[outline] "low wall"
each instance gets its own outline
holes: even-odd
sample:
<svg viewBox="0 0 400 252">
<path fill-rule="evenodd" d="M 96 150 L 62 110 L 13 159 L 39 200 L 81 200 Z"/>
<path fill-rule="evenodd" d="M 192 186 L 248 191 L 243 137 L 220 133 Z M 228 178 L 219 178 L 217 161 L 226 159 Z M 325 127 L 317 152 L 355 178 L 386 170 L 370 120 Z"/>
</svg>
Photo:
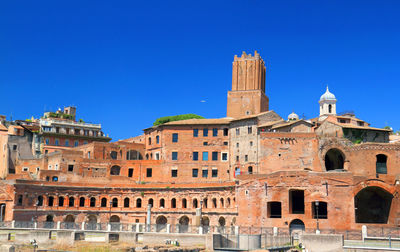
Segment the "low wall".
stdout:
<svg viewBox="0 0 400 252">
<path fill-rule="evenodd" d="M 300 235 L 300 243 L 302 243 L 305 248 L 310 252 L 336 252 L 343 251 L 343 241 L 344 243 L 343 235 L 331 234 L 302 234 L 304 235 Z"/>
<path fill-rule="evenodd" d="M 179 243 L 180 245 L 185 246 L 189 246 L 200 245 L 207 246 L 207 242 L 206 235 L 192 234 L 181 234 L 183 233 L 175 234 L 171 234 L 163 233 L 165 234 L 157 233 L 141 233 L 143 234 L 138 234 L 138 241 L 142 240 L 144 244 L 165 244 L 165 240 L 170 239 L 170 240 L 174 240 L 176 239 Z"/>
<path fill-rule="evenodd" d="M 75 232 L 71 231 L 57 231 L 56 238 L 56 242 L 60 244 L 64 244 L 71 245 L 74 243 L 75 237 Z"/>
<path fill-rule="evenodd" d="M 261 247 L 261 235 L 228 235 L 214 234 L 213 237 L 213 248 L 233 248 L 237 249 L 246 250 L 260 249 Z"/>
</svg>

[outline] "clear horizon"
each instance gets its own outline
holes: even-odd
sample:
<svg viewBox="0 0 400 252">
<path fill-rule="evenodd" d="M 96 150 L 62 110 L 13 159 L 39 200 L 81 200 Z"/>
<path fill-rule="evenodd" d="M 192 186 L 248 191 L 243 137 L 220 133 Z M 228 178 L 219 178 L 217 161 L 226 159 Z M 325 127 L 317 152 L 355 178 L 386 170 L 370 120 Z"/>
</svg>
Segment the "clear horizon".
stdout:
<svg viewBox="0 0 400 252">
<path fill-rule="evenodd" d="M 24 119 L 41 116 L 45 110 L 54 111 L 61 107 L 72 105 L 77 106 L 77 119 L 102 124 L 103 131 L 115 141 L 139 135 L 159 117 L 182 114 L 193 113 L 209 118 L 226 117 L 227 92 L 231 86 L 231 68 L 234 55 L 241 55 L 242 51 L 253 54 L 256 49 L 267 64 L 266 93 L 270 101 L 270 109 L 275 111 L 285 119 L 292 111 L 309 119 L 319 115 L 318 101 L 328 85 L 330 90 L 337 97 L 337 112 L 353 110 L 358 118 L 366 121 L 375 127 L 391 126 L 395 131 L 400 130 L 400 118 L 396 116 L 400 101 L 395 94 L 399 92 L 400 24 L 400 3 L 396 1 L 337 1 L 333 2 L 315 1 L 236 1 L 169 2 L 157 1 L 142 2 L 128 1 L 110 2 L 104 1 L 32 2 L 28 1 L 16 2 L 7 1 L 0 4 L 0 85 L 2 96 L 0 100 L 0 113 L 15 119 Z"/>
</svg>

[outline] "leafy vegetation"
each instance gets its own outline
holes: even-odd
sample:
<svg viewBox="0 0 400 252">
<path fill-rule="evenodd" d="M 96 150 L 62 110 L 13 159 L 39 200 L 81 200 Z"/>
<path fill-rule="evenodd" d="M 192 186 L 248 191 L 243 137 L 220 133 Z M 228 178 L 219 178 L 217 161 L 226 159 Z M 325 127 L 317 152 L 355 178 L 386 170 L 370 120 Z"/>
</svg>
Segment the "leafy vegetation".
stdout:
<svg viewBox="0 0 400 252">
<path fill-rule="evenodd" d="M 49 114 L 48 114 L 50 118 L 59 118 L 73 120 L 73 115 L 71 115 L 63 113 L 49 112 Z"/>
<path fill-rule="evenodd" d="M 204 117 L 194 114 L 183 114 L 181 115 L 169 116 L 158 118 L 153 124 L 153 126 L 161 125 L 166 123 L 169 122 L 184 120 L 191 119 L 204 119 Z"/>
</svg>

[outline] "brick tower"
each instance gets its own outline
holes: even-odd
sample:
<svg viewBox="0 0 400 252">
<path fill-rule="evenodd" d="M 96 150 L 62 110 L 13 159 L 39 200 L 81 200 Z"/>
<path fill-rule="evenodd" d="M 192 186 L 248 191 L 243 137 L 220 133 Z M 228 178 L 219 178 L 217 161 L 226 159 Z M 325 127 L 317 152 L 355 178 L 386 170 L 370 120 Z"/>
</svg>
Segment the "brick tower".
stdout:
<svg viewBox="0 0 400 252">
<path fill-rule="evenodd" d="M 227 117 L 236 118 L 268 111 L 269 104 L 269 100 L 265 93 L 265 76 L 266 68 L 262 59 L 256 50 L 253 57 L 251 54 L 247 55 L 244 51 L 241 57 L 234 56 L 234 59 L 232 73 L 232 91 L 228 91 L 227 113 Z"/>
</svg>

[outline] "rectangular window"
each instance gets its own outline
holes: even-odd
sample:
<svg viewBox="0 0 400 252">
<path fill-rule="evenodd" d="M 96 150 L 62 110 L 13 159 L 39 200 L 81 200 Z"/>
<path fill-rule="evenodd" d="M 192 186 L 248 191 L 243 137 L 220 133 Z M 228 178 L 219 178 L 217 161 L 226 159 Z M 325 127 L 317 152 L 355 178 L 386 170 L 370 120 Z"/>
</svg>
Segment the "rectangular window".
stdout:
<svg viewBox="0 0 400 252">
<path fill-rule="evenodd" d="M 68 172 L 73 172 L 74 165 L 68 165 Z"/>
<path fill-rule="evenodd" d="M 208 128 L 204 128 L 203 131 L 203 136 L 206 137 L 208 136 Z"/>
<path fill-rule="evenodd" d="M 218 152 L 212 152 L 212 160 L 214 161 L 218 161 Z"/>
<path fill-rule="evenodd" d="M 223 134 L 224 136 L 228 136 L 228 130 L 229 132 L 228 128 L 224 128 L 223 130 Z"/>
<path fill-rule="evenodd" d="M 146 177 L 152 177 L 152 168 L 147 168 L 146 171 Z"/>
<path fill-rule="evenodd" d="M 223 141 L 223 145 L 227 146 L 228 144 L 229 143 L 225 141 L 224 143 Z"/>
<path fill-rule="evenodd" d="M 59 139 L 55 139 L 55 146 L 59 146 Z"/>
<path fill-rule="evenodd" d="M 214 137 L 218 136 L 218 129 L 217 128 L 213 128 L 213 135 Z"/>
<path fill-rule="evenodd" d="M 178 133 L 173 133 L 172 136 L 172 142 L 178 142 Z"/>
<path fill-rule="evenodd" d="M 236 161 L 239 162 L 239 156 L 236 156 Z"/>
<path fill-rule="evenodd" d="M 178 175 L 178 170 L 176 169 L 172 169 L 171 172 L 171 177 L 177 177 Z"/>
<path fill-rule="evenodd" d="M 245 162 L 249 161 L 248 160 L 248 155 L 245 155 Z"/>
<path fill-rule="evenodd" d="M 74 146 L 77 147 L 79 145 L 79 141 L 77 140 L 74 142 Z"/>
<path fill-rule="evenodd" d="M 172 152 L 172 160 L 178 160 L 178 152 Z"/>
<path fill-rule="evenodd" d="M 49 139 L 47 137 L 45 140 L 45 144 L 48 145 L 49 145 Z"/>
<path fill-rule="evenodd" d="M 248 134 L 252 134 L 252 126 L 248 126 Z"/>
<path fill-rule="evenodd" d="M 198 137 L 198 129 L 193 129 L 193 137 Z"/>
<path fill-rule="evenodd" d="M 202 172 L 202 176 L 203 178 L 207 178 L 208 176 L 208 169 L 203 169 Z"/>
<path fill-rule="evenodd" d="M 218 177 L 218 170 L 216 169 L 212 169 L 212 177 Z"/>
<path fill-rule="evenodd" d="M 133 173 L 134 169 L 133 168 L 129 168 L 128 171 L 128 177 L 133 177 Z"/>
<path fill-rule="evenodd" d="M 208 142 L 203 142 L 203 146 L 208 146 Z"/>
<path fill-rule="evenodd" d="M 327 219 L 327 202 L 323 202 L 317 201 L 319 202 L 312 202 L 312 218 L 316 220 L 318 215 L 318 219 Z"/>
<path fill-rule="evenodd" d="M 208 161 L 208 152 L 203 152 L 202 155 L 202 160 L 204 161 Z"/>
<path fill-rule="evenodd" d="M 161 154 L 157 153 L 154 155 L 156 156 L 156 160 L 160 160 L 160 155 Z"/>
<path fill-rule="evenodd" d="M 69 140 L 65 140 L 65 146 L 67 146 L 68 148 L 69 144 Z"/>
<path fill-rule="evenodd" d="M 236 130 L 236 134 L 237 136 L 240 135 L 240 128 L 237 128 Z"/>
<path fill-rule="evenodd" d="M 228 153 L 222 153 L 222 161 L 227 161 L 228 159 Z"/>
<path fill-rule="evenodd" d="M 289 212 L 292 214 L 304 214 L 304 191 L 302 190 L 290 190 L 289 193 Z"/>
<path fill-rule="evenodd" d="M 198 170 L 199 169 L 195 168 L 193 169 L 192 170 L 192 177 L 197 178 L 198 176 Z"/>
<path fill-rule="evenodd" d="M 159 144 L 159 136 L 157 134 L 156 139 L 156 143 Z"/>
<path fill-rule="evenodd" d="M 193 152 L 193 161 L 198 161 L 198 152 Z"/>
<path fill-rule="evenodd" d="M 268 202 L 267 205 L 267 217 L 270 218 L 281 218 L 282 216 L 281 202 Z"/>
</svg>

